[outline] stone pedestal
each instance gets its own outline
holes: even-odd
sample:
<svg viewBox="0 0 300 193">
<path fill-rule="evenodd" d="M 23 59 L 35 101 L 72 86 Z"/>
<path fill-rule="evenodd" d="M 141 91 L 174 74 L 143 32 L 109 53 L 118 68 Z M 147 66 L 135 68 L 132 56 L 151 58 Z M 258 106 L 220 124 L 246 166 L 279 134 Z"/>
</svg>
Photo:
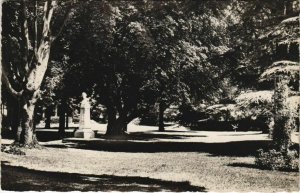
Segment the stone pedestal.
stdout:
<svg viewBox="0 0 300 193">
<path fill-rule="evenodd" d="M 91 139 L 95 137 L 95 133 L 94 132 L 92 129 L 80 129 L 76 131 L 75 132 L 74 137 L 77 138 Z"/>
<path fill-rule="evenodd" d="M 90 119 L 90 104 L 88 98 L 87 98 L 85 93 L 82 94 L 83 98 L 80 108 L 80 114 L 79 129 L 76 131 L 75 132 L 74 136 L 75 138 L 79 138 L 90 139 L 95 137 L 95 133 L 94 132 L 91 128 Z"/>
</svg>

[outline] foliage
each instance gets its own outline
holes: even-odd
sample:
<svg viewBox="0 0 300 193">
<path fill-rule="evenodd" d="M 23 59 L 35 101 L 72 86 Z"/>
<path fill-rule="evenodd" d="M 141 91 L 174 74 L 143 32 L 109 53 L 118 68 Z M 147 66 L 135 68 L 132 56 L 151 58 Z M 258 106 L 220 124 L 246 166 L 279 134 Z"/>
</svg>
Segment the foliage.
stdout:
<svg viewBox="0 0 300 193">
<path fill-rule="evenodd" d="M 242 93 L 235 98 L 234 101 L 236 103 L 228 104 L 218 104 L 212 105 L 206 108 L 206 113 L 216 120 L 238 120 L 248 118 L 255 119 L 262 116 L 268 117 L 272 116 L 273 102 L 273 91 L 266 90 L 264 91 L 250 91 Z"/>
<path fill-rule="evenodd" d="M 64 49 L 69 56 L 72 66 L 67 70 L 63 80 L 68 87 L 63 92 L 76 96 L 74 91 L 83 91 L 87 88 L 86 92 L 90 94 L 99 103 L 105 105 L 109 118 L 117 115 L 128 122 L 135 117 L 148 113 L 155 105 L 162 104 L 164 110 L 173 104 L 179 105 L 183 103 L 196 103 L 200 100 L 212 100 L 222 86 L 220 78 L 224 71 L 219 68 L 226 68 L 220 64 L 219 56 L 228 50 L 228 39 L 224 36 L 227 32 L 227 20 L 224 16 L 225 5 L 222 9 L 210 7 L 208 9 L 216 9 L 215 12 L 209 10 L 206 14 L 198 13 L 195 7 L 191 7 L 184 2 L 129 2 L 125 4 L 117 2 L 109 2 L 89 1 L 84 6 L 77 9 L 73 18 L 71 28 L 66 31 L 65 42 L 68 46 Z M 202 2 L 197 6 L 208 4 L 210 2 Z"/>
<path fill-rule="evenodd" d="M 15 142 L 26 147 L 35 147 L 38 143 L 35 131 L 35 122 L 34 118 L 37 113 L 36 105 L 42 94 L 40 89 L 43 82 L 45 74 L 47 70 L 50 56 L 51 48 L 56 39 L 59 37 L 68 17 L 71 13 L 75 1 L 69 1 L 65 3 L 56 0 L 46 1 L 24 1 L 4 1 L 3 6 L 3 37 L 2 41 L 3 49 L 3 59 L 1 65 L 2 72 L 1 81 L 5 84 L 5 89 L 9 92 L 10 96 L 14 101 L 8 104 L 11 114 L 10 116 L 14 116 L 14 123 L 11 123 L 13 131 L 15 135 Z M 44 103 L 50 103 L 46 99 Z M 52 98 L 48 96 L 47 99 Z"/>
<path fill-rule="evenodd" d="M 243 117 L 253 117 L 254 119 L 259 116 L 272 117 L 273 115 L 273 99 L 274 91 L 265 90 L 263 91 L 252 91 L 240 94 L 240 95 L 235 98 L 235 100 L 237 104 L 237 109 L 242 112 Z"/>
<path fill-rule="evenodd" d="M 227 121 L 237 120 L 250 119 L 255 120 L 260 119 L 264 120 L 271 130 L 273 129 L 274 104 L 274 91 L 269 90 L 265 90 L 261 91 L 249 91 L 242 93 L 235 98 L 235 104 L 217 104 L 206 107 L 206 112 L 208 116 L 215 120 L 229 120 Z M 291 130 L 295 130 L 298 126 L 298 119 L 300 106 L 299 105 L 299 96 L 290 96 L 285 100 L 286 105 L 285 110 L 288 111 L 291 119 Z"/>
<path fill-rule="evenodd" d="M 18 147 L 13 145 L 6 146 L 8 145 L 2 145 L 1 148 L 1 152 L 4 152 L 9 154 L 18 155 L 25 155 L 27 154 Z"/>
<path fill-rule="evenodd" d="M 239 12 L 236 23 L 232 27 L 232 43 L 236 50 L 231 54 L 231 58 L 236 58 L 237 66 L 233 74 L 233 79 L 238 83 L 239 87 L 245 87 L 259 89 L 262 84 L 257 84 L 260 75 L 266 70 L 275 62 L 280 60 L 299 61 L 299 53 L 298 49 L 299 37 L 299 26 L 297 20 L 300 8 L 299 6 L 299 2 L 295 0 L 277 1 L 266 1 L 262 2 L 256 1 L 236 1 L 233 5 L 233 12 Z"/>
<path fill-rule="evenodd" d="M 240 112 L 237 108 L 236 104 L 217 104 L 215 105 L 209 106 L 206 110 L 206 114 L 208 114 L 212 119 L 222 121 L 237 120 L 242 116 L 242 112 Z"/>
<path fill-rule="evenodd" d="M 299 79 L 299 63 L 297 62 L 289 61 L 285 60 L 283 61 L 279 61 L 275 62 L 263 72 L 260 76 L 260 81 L 264 81 L 272 79 L 276 78 L 274 77 L 280 75 L 284 75 L 288 76 L 292 79 Z"/>
<path fill-rule="evenodd" d="M 255 159 L 255 163 L 259 168 L 264 169 L 275 170 L 294 171 L 298 171 L 299 169 L 299 154 L 297 151 L 293 150 L 286 152 L 278 151 L 274 149 L 271 149 L 267 151 L 260 149 L 259 151 L 258 149 L 258 154 Z"/>
<path fill-rule="evenodd" d="M 300 96 L 290 96 L 292 97 L 288 97 L 287 100 L 287 104 L 289 108 L 290 113 L 292 117 L 299 117 L 300 107 Z"/>
</svg>

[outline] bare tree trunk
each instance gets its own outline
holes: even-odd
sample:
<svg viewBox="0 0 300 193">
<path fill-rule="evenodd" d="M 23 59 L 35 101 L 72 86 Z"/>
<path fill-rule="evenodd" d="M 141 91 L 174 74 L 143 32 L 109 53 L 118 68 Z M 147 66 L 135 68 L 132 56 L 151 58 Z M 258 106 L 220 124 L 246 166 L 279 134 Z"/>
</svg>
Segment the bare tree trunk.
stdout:
<svg viewBox="0 0 300 193">
<path fill-rule="evenodd" d="M 125 134 L 125 132 L 127 125 L 127 121 L 125 116 L 124 115 L 120 115 L 117 119 L 116 116 L 116 110 L 114 109 L 108 108 L 108 122 L 106 135 L 113 136 L 121 136 Z"/>
<path fill-rule="evenodd" d="M 24 145 L 28 145 L 28 146 L 32 145 L 34 140 L 33 135 L 34 131 L 33 133 L 34 126 L 33 128 L 34 116 L 33 117 L 34 112 L 34 108 L 36 106 L 32 104 L 28 104 L 23 107 L 24 110 L 23 115 L 22 125 L 24 129 Z"/>
<path fill-rule="evenodd" d="M 163 103 L 160 103 L 159 106 L 159 115 L 158 120 L 159 124 L 158 122 L 159 126 L 159 131 L 165 131 L 164 122 L 164 112 L 166 108 L 165 107 Z"/>
<path fill-rule="evenodd" d="M 114 123 L 116 120 L 116 113 L 115 109 L 111 108 L 108 108 L 107 111 L 108 117 L 108 121 L 106 135 L 110 135 L 112 134 L 114 129 L 113 126 L 114 128 Z"/>
<path fill-rule="evenodd" d="M 125 123 L 125 125 L 123 129 L 124 132 L 127 132 L 128 128 L 128 123 Z"/>
<path fill-rule="evenodd" d="M 65 130 L 66 118 L 66 107 L 65 102 L 63 99 L 61 103 L 59 106 L 58 113 L 59 111 L 59 136 L 60 138 L 64 138 L 65 134 Z"/>
<path fill-rule="evenodd" d="M 9 98 L 7 101 L 7 111 L 8 127 L 11 127 L 12 131 L 13 134 L 16 141 L 20 141 L 19 136 L 15 134 L 19 133 L 18 132 L 19 127 L 20 129 L 20 114 L 19 101 L 17 99 L 13 98 Z"/>
<path fill-rule="evenodd" d="M 18 128 L 17 136 L 17 140 L 19 141 L 14 141 L 21 146 L 28 147 L 36 147 L 38 144 L 37 138 L 36 137 L 34 121 L 34 115 L 35 103 L 36 99 L 34 98 L 30 100 L 23 100 L 21 112 L 21 127 Z"/>
<path fill-rule="evenodd" d="M 59 136 L 60 138 L 64 138 L 65 134 L 65 122 L 66 122 L 65 118 L 65 114 L 66 113 L 62 112 L 60 113 L 59 114 L 59 131 L 58 129 Z"/>
<path fill-rule="evenodd" d="M 51 128 L 51 119 L 52 107 L 48 106 L 47 108 L 46 106 L 45 115 L 45 128 Z"/>
<path fill-rule="evenodd" d="M 69 126 L 69 115 L 70 114 L 66 113 L 66 119 L 65 117 L 66 121 L 66 127 L 68 130 Z"/>
<path fill-rule="evenodd" d="M 108 135 L 115 136 L 121 136 L 125 134 L 124 129 L 125 129 L 127 125 L 123 117 L 118 117 L 120 118 L 116 119 L 116 121 L 111 124 L 110 134 L 109 132 Z"/>
</svg>

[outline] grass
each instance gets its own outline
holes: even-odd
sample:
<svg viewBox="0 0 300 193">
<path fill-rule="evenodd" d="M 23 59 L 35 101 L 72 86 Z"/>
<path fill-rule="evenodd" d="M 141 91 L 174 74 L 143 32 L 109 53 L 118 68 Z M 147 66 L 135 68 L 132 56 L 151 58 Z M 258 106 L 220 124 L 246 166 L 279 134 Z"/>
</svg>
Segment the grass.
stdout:
<svg viewBox="0 0 300 193">
<path fill-rule="evenodd" d="M 133 191 L 137 190 L 145 192 L 148 191 L 171 191 L 175 192 L 180 191 L 205 191 L 204 187 L 199 187 L 191 186 L 189 182 L 180 182 L 166 181 L 142 177 L 121 177 L 110 175 L 87 175 L 72 173 L 48 172 L 29 169 L 22 167 L 9 166 L 4 163 L 2 165 L 2 176 L 6 176 L 2 184 L 2 188 L 7 190 L 16 191 L 90 191 Z"/>
<path fill-rule="evenodd" d="M 64 144 L 60 141 L 52 141 L 44 144 L 49 146 L 43 150 L 28 149 L 25 156 L 21 156 L 2 153 L 1 158 L 5 167 L 15 166 L 2 171 L 2 187 L 7 187 L 8 182 L 11 182 L 14 175 L 9 176 L 9 172 L 16 175 L 29 175 L 24 183 L 43 184 L 44 190 L 54 190 L 49 187 L 56 187 L 61 190 L 90 190 L 107 191 L 111 190 L 128 191 L 191 191 L 195 190 L 202 191 L 216 191 L 220 192 L 229 191 L 257 191 L 261 192 L 298 191 L 298 182 L 299 176 L 298 172 L 286 172 L 262 170 L 255 167 L 254 162 L 253 152 L 267 141 L 261 134 L 245 132 L 241 133 L 229 132 L 179 132 L 166 132 L 156 136 L 152 128 L 148 138 L 144 132 L 141 137 L 138 133 L 133 133 L 131 142 L 121 142 L 102 140 L 77 145 L 70 142 Z M 79 178 L 83 179 L 89 177 L 96 178 L 96 182 L 75 181 Z M 72 179 L 61 186 L 59 181 L 67 176 Z M 44 175 L 50 180 L 38 180 Z M 110 181 L 109 186 L 104 183 L 103 179 Z M 169 135 L 179 135 L 172 139 Z M 245 141 L 247 134 L 250 141 Z M 213 143 L 212 139 L 216 139 L 217 143 Z M 16 183 L 9 186 L 16 187 Z M 55 176 L 53 180 L 50 175 Z M 32 186 L 28 188 L 36 188 Z"/>
</svg>

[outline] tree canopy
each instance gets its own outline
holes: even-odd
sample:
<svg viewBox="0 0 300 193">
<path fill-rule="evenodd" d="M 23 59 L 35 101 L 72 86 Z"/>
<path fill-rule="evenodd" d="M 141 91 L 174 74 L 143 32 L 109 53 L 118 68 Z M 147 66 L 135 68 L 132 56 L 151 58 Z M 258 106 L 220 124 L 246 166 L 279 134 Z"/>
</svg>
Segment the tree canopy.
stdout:
<svg viewBox="0 0 300 193">
<path fill-rule="evenodd" d="M 221 111 L 236 108 L 231 103 L 250 105 L 264 103 L 265 94 L 274 89 L 273 76 L 283 75 L 289 78 L 288 86 L 297 93 L 299 74 L 298 68 L 299 54 L 298 50 L 299 42 L 299 3 L 293 0 L 244 1 L 231 0 L 223 1 L 128 1 L 124 2 L 91 0 L 87 1 L 30 1 L 24 0 L 3 3 L 3 80 L 5 88 L 5 96 L 15 96 L 16 112 L 22 109 L 19 122 L 15 126 L 15 131 L 25 130 L 34 131 L 32 121 L 36 104 L 48 106 L 56 104 L 64 105 L 63 115 L 66 111 L 66 104 L 70 105 L 80 96 L 81 92 L 86 92 L 91 96 L 94 107 L 104 104 L 108 117 L 107 135 L 119 135 L 125 132 L 127 124 L 135 118 L 148 113 L 155 108 L 159 111 L 159 127 L 163 131 L 163 113 L 170 106 L 192 107 L 185 109 L 190 109 L 222 103 L 224 105 L 207 108 L 213 111 L 217 109 Z M 26 143 L 36 140 L 30 135 Z"/>
</svg>

